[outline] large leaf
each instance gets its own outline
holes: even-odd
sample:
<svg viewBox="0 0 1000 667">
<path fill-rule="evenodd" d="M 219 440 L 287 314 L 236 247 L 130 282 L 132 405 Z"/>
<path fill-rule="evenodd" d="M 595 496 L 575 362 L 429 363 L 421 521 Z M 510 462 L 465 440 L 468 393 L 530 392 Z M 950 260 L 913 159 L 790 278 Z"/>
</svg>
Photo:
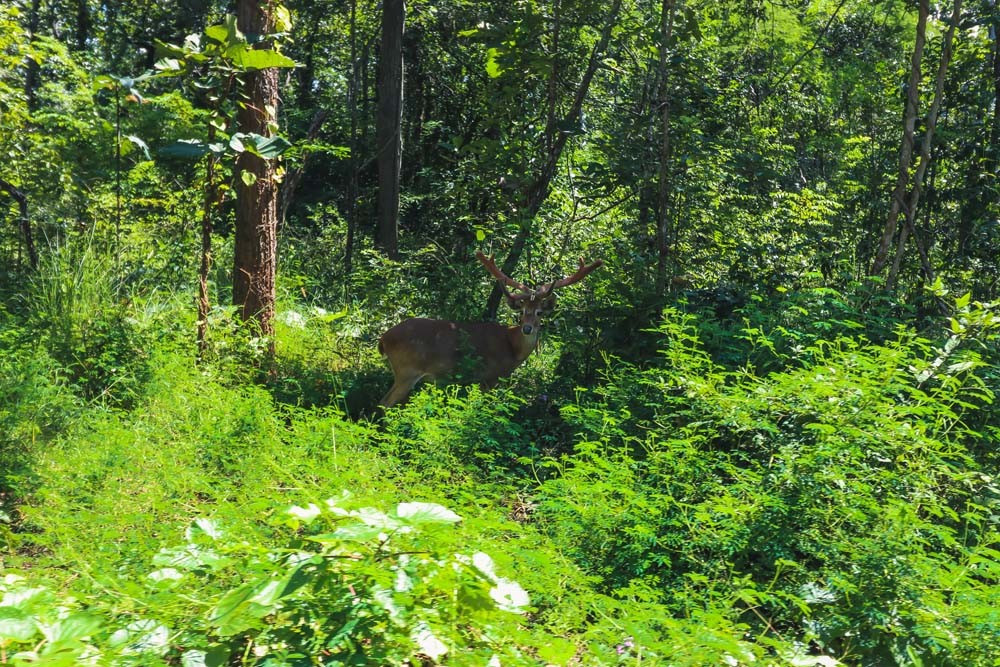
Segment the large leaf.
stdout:
<svg viewBox="0 0 1000 667">
<path fill-rule="evenodd" d="M 254 49 L 246 44 L 236 44 L 227 48 L 224 53 L 225 57 L 229 58 L 236 68 L 244 70 L 255 70 L 275 67 L 280 68 L 295 68 L 295 62 L 290 58 L 274 50 L 262 49 Z"/>
<path fill-rule="evenodd" d="M 254 152 L 266 159 L 272 159 L 279 156 L 293 145 L 282 136 L 264 137 L 260 135 L 251 134 L 246 137 L 253 141 Z"/>
<path fill-rule="evenodd" d="M 199 140 L 189 139 L 182 139 L 159 149 L 159 153 L 169 156 L 192 159 L 197 159 L 210 152 L 210 148 L 208 144 Z"/>
<path fill-rule="evenodd" d="M 412 525 L 428 524 L 456 523 L 462 520 L 460 516 L 440 505 L 433 503 L 412 502 L 414 503 L 401 503 L 397 506 L 396 515 L 399 519 L 403 520 Z"/>
<path fill-rule="evenodd" d="M 27 641 L 31 640 L 36 631 L 36 626 L 34 621 L 30 615 L 22 610 L 14 607 L 0 607 L 0 644 L 4 640 Z"/>
</svg>

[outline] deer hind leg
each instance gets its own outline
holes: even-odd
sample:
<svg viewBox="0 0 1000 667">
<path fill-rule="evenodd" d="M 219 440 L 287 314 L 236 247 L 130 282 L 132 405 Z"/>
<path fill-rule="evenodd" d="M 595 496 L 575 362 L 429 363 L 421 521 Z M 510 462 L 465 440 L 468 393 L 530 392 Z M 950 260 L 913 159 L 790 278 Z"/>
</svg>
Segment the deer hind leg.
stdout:
<svg viewBox="0 0 1000 667">
<path fill-rule="evenodd" d="M 398 404 L 405 403 L 416 384 L 426 375 L 424 373 L 415 374 L 397 375 L 394 384 L 381 400 L 379 405 L 384 408 L 388 408 Z"/>
</svg>

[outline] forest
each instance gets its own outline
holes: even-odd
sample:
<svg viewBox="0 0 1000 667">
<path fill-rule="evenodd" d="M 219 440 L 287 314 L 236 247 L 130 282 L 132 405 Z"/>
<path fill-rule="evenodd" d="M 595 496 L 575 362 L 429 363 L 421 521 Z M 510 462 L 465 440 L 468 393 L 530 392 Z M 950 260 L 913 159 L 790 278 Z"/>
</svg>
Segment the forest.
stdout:
<svg viewBox="0 0 1000 667">
<path fill-rule="evenodd" d="M 0 665 L 217 667 L 614 665 L 838 667 L 1000 665 L 1000 159 L 1000 5 L 993 0 L 138 0 L 4 0 L 0 11 Z"/>
</svg>

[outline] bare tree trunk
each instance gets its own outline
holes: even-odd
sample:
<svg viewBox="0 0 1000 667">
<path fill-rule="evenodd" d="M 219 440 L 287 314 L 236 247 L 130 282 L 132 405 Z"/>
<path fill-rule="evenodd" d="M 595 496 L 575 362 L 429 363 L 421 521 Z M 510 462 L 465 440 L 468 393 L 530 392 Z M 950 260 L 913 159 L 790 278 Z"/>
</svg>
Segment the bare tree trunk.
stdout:
<svg viewBox="0 0 1000 667">
<path fill-rule="evenodd" d="M 376 137 L 378 181 L 377 213 L 378 227 L 376 238 L 377 244 L 387 256 L 393 259 L 398 258 L 398 224 L 402 147 L 401 126 L 403 97 L 403 70 L 402 45 L 405 17 L 405 0 L 383 0 L 382 37 L 380 48 L 378 83 L 378 107 L 376 117 Z"/>
<path fill-rule="evenodd" d="M 91 28 L 91 20 L 89 8 L 89 0 L 77 0 L 76 4 L 77 18 L 75 34 L 76 48 L 79 52 L 86 50 Z"/>
<path fill-rule="evenodd" d="M 359 190 L 358 173 L 359 166 L 358 159 L 359 142 L 358 137 L 359 112 L 358 107 L 358 93 L 360 74 L 360 66 L 357 50 L 357 0 L 351 0 L 350 9 L 350 23 L 349 30 L 351 67 L 347 93 L 350 118 L 350 137 L 349 175 L 346 207 L 346 222 L 347 226 L 345 244 L 345 276 L 349 291 L 353 261 L 354 239 L 357 222 L 357 202 Z"/>
<path fill-rule="evenodd" d="M 198 360 L 203 361 L 208 351 L 208 319 L 211 306 L 208 285 L 212 262 L 212 244 L 213 218 L 217 196 L 217 190 L 215 180 L 215 172 L 218 160 L 215 154 L 210 152 L 207 157 L 205 195 L 203 207 L 201 226 L 201 254 L 199 275 L 197 336 Z M 208 139 L 210 143 L 214 141 L 216 130 L 214 125 L 209 124 Z"/>
<path fill-rule="evenodd" d="M 506 275 L 512 275 L 521 256 L 531 233 L 533 220 L 549 195 L 551 182 L 555 175 L 560 157 L 569 136 L 567 132 L 558 132 L 555 137 L 541 169 L 527 189 L 523 202 L 519 207 L 518 215 L 520 227 L 501 269 Z M 622 0 L 615 0 L 605 22 L 600 38 L 591 51 L 587 68 L 577 88 L 569 110 L 564 117 L 564 124 L 569 124 L 579 117 L 588 94 L 591 82 L 606 50 L 622 4 Z M 487 301 L 486 316 L 491 319 L 496 317 L 503 293 L 500 284 L 495 282 Z"/>
<path fill-rule="evenodd" d="M 33 270 L 37 270 L 38 266 L 38 257 L 36 249 L 34 245 L 28 212 L 28 205 L 27 196 L 20 190 L 5 180 L 0 179 L 0 188 L 8 193 L 18 204 L 20 213 L 19 220 L 19 227 L 24 240 L 29 259 L 30 265 Z"/>
<path fill-rule="evenodd" d="M 924 177 L 931 160 L 931 148 L 943 97 L 944 81 L 951 57 L 954 36 L 961 13 L 962 0 L 955 0 L 950 26 L 945 36 L 940 62 L 935 81 L 934 96 L 925 123 L 925 132 L 921 145 L 919 161 L 914 178 L 913 186 L 904 207 L 905 227 L 901 232 L 896 256 L 887 283 L 890 287 L 894 287 L 897 278 L 902 255 L 905 247 L 907 233 L 914 238 L 920 255 L 922 270 L 927 281 L 934 281 L 934 272 L 925 248 L 917 236 L 914 223 L 919 204 Z"/>
<path fill-rule="evenodd" d="M 256 323 L 261 335 L 270 338 L 269 351 L 274 353 L 275 274 L 276 270 L 277 184 L 274 178 L 274 167 L 270 162 L 248 152 L 240 153 L 236 164 L 237 204 L 235 235 L 233 284 L 233 303 L 240 307 L 243 321 Z M 269 123 L 275 123 L 278 104 L 278 70 L 273 68 L 245 72 L 242 95 L 245 100 L 238 113 L 238 124 L 242 132 L 270 136 Z M 244 34 L 265 35 L 273 31 L 274 19 L 267 0 L 239 0 L 237 7 L 237 26 Z"/>
<path fill-rule="evenodd" d="M 869 274 L 874 276 L 881 274 L 887 261 L 889 250 L 896 232 L 900 210 L 904 207 L 914 141 L 914 131 L 919 99 L 919 88 L 921 77 L 921 64 L 926 32 L 926 23 L 929 12 L 929 0 L 919 0 L 919 7 L 915 46 L 912 56 L 904 115 L 904 132 L 900 152 L 897 179 L 892 195 L 889 213 L 883 231 L 882 238 Z"/>
<path fill-rule="evenodd" d="M 658 178 L 656 244 L 658 259 L 655 285 L 656 293 L 661 295 L 665 292 L 667 267 L 669 251 L 669 218 L 670 164 L 671 150 L 670 135 L 671 113 L 671 97 L 669 69 L 667 60 L 672 34 L 675 0 L 662 0 L 661 13 L 661 39 L 659 60 L 660 76 L 662 81 L 660 107 L 661 140 L 660 144 Z"/>
<path fill-rule="evenodd" d="M 24 88 L 26 103 L 29 112 L 37 111 L 38 105 L 37 91 L 40 85 L 40 65 L 32 58 L 27 58 Z M 40 22 L 40 0 L 32 0 L 28 18 L 28 40 L 34 39 L 38 31 Z"/>
</svg>

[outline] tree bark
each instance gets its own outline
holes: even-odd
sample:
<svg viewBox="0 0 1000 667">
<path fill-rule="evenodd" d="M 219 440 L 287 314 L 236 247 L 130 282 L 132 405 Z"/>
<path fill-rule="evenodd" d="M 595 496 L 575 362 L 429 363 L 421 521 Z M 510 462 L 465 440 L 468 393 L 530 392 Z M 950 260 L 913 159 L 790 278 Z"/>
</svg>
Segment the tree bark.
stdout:
<svg viewBox="0 0 1000 667">
<path fill-rule="evenodd" d="M 569 137 L 567 132 L 557 132 L 542 167 L 526 190 L 525 195 L 517 214 L 520 226 L 509 253 L 500 269 L 507 275 L 512 275 L 531 234 L 533 219 L 549 195 L 551 182 L 555 175 L 560 157 Z M 590 85 L 607 47 L 622 4 L 622 0 L 615 0 L 608 14 L 599 39 L 592 49 L 587 68 L 576 90 L 569 110 L 564 117 L 563 124 L 569 124 L 579 117 L 588 94 Z M 487 301 L 486 318 L 495 319 L 503 294 L 500 283 L 495 283 Z"/>
<path fill-rule="evenodd" d="M 904 213 L 905 228 L 901 232 L 897 252 L 887 283 L 890 288 L 894 287 L 898 274 L 907 234 L 913 237 L 918 249 L 925 278 L 931 283 L 935 277 L 925 248 L 916 234 L 914 222 L 919 204 L 924 177 L 931 159 L 931 148 L 943 97 L 944 81 L 951 57 L 954 36 L 961 14 L 962 0 L 955 0 L 950 26 L 945 36 L 940 62 L 935 81 L 934 96 L 925 123 L 925 131 L 920 150 L 919 161 L 914 178 L 913 185 L 905 204 Z"/>
<path fill-rule="evenodd" d="M 273 354 L 276 256 L 277 202 L 278 189 L 272 163 L 248 152 L 240 153 L 236 165 L 237 203 L 235 235 L 233 286 L 233 303 L 240 307 L 243 321 L 256 323 L 261 335 L 270 338 L 269 351 Z M 269 124 L 275 122 L 278 104 L 278 70 L 273 68 L 246 72 L 243 76 L 243 102 L 238 114 L 238 122 L 241 132 L 271 135 Z M 245 35 L 265 35 L 273 31 L 274 19 L 266 0 L 239 0 L 237 7 L 237 26 Z M 266 48 L 266 42 L 257 42 Z"/>
<path fill-rule="evenodd" d="M 38 103 L 37 92 L 40 85 L 40 65 L 31 57 L 27 58 L 24 88 L 26 103 L 29 113 L 38 110 Z M 38 32 L 40 21 L 40 0 L 32 0 L 28 18 L 28 39 L 32 41 Z"/>
<path fill-rule="evenodd" d="M 210 299 L 208 287 L 209 279 L 212 263 L 212 245 L 213 219 L 217 197 L 217 190 L 215 180 L 215 171 L 218 159 L 214 153 L 210 153 L 207 157 L 205 195 L 202 214 L 201 229 L 201 253 L 199 275 L 197 332 L 198 360 L 203 361 L 208 350 L 208 320 L 210 308 Z M 208 140 L 210 144 L 215 138 L 216 128 L 209 123 Z"/>
<path fill-rule="evenodd" d="M 881 241 L 869 274 L 873 276 L 881 274 L 885 266 L 898 224 L 899 213 L 904 205 L 914 142 L 914 131 L 919 99 L 920 71 L 926 31 L 926 23 L 929 12 L 929 0 L 920 0 L 916 33 L 916 39 L 911 61 L 911 67 L 904 113 L 904 128 L 896 184 L 891 197 L 889 213 L 883 231 Z"/>
<path fill-rule="evenodd" d="M 669 253 L 669 188 L 671 147 L 670 138 L 671 110 L 671 95 L 669 70 L 667 56 L 672 35 L 675 0 L 662 0 L 661 13 L 661 39 L 659 64 L 662 83 L 661 89 L 660 112 L 661 139 L 660 144 L 658 177 L 656 245 L 658 259 L 655 285 L 656 293 L 661 295 L 665 292 L 668 257 Z"/>
<path fill-rule="evenodd" d="M 378 226 L 376 238 L 377 245 L 389 258 L 398 259 L 398 224 L 402 147 L 401 126 L 403 98 L 403 68 L 402 47 L 405 18 L 405 0 L 383 0 L 382 26 L 378 78 L 378 106 L 376 116 L 376 156 L 378 176 L 377 215 Z"/>
<path fill-rule="evenodd" d="M 350 116 L 349 163 L 349 175 L 346 207 L 346 231 L 344 267 L 348 290 L 350 290 L 350 280 L 353 266 L 354 237 L 357 224 L 357 202 L 359 189 L 358 134 L 358 94 L 361 72 L 361 65 L 358 58 L 357 37 L 357 0 L 351 0 L 350 6 L 349 33 L 351 66 L 347 92 L 348 97 L 347 104 Z"/>
<path fill-rule="evenodd" d="M 29 259 L 30 265 L 33 270 L 37 270 L 38 266 L 38 257 L 36 249 L 34 245 L 28 213 L 28 205 L 27 196 L 20 190 L 5 180 L 0 179 L 0 188 L 8 193 L 18 204 L 20 213 L 19 218 L 19 227 L 24 240 Z"/>
<path fill-rule="evenodd" d="M 75 35 L 76 47 L 77 51 L 83 51 L 87 49 L 87 43 L 90 36 L 91 26 L 91 20 L 89 8 L 89 0 L 77 0 L 76 4 L 77 16 Z"/>
</svg>

